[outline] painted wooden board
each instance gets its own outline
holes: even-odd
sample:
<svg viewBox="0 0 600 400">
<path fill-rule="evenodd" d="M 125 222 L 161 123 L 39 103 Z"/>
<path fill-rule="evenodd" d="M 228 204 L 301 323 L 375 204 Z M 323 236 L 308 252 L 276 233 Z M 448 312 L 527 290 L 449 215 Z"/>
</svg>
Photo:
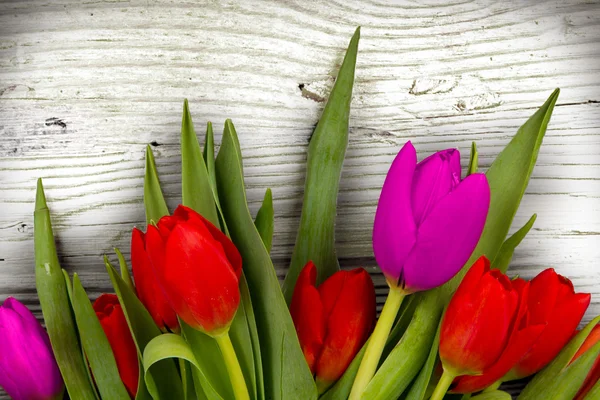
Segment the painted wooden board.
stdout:
<svg viewBox="0 0 600 400">
<path fill-rule="evenodd" d="M 338 251 L 343 267 L 366 266 L 373 274 L 381 303 L 387 290 L 374 262 L 370 240 L 374 212 L 381 185 L 392 158 L 406 140 L 412 140 L 421 156 L 448 147 L 460 148 L 465 166 L 471 141 L 477 141 L 484 170 L 530 114 L 541 104 L 556 86 L 563 89 L 515 224 L 520 227 L 534 211 L 539 214 L 535 227 L 516 252 L 510 271 L 528 279 L 547 266 L 571 277 L 578 290 L 594 294 L 585 322 L 600 313 L 600 86 L 600 3 L 581 0 L 492 2 L 488 1 L 384 1 L 380 0 L 172 2 L 162 1 L 3 1 L 0 10 L 0 301 L 13 295 L 39 313 L 34 284 L 33 257 L 33 204 L 36 178 L 43 176 L 63 267 L 79 273 L 92 298 L 111 288 L 101 260 L 116 245 L 128 256 L 130 227 L 144 223 L 142 196 L 144 144 L 151 142 L 170 207 L 180 202 L 180 167 L 178 139 L 183 97 L 189 99 L 198 133 L 210 119 L 218 128 L 226 118 L 232 118 L 240 135 L 251 211 L 256 212 L 266 187 L 273 189 L 276 218 L 273 258 L 281 277 L 285 273 L 299 223 L 306 146 L 354 28 L 363 26 L 350 126 L 350 143 L 342 177 L 337 228 Z"/>
</svg>

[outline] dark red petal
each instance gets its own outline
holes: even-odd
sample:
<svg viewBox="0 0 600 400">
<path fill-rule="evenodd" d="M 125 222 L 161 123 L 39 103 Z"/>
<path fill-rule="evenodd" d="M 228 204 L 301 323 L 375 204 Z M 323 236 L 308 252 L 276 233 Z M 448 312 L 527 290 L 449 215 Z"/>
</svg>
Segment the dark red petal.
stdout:
<svg viewBox="0 0 600 400">
<path fill-rule="evenodd" d="M 569 301 L 563 303 L 557 308 L 553 309 L 547 320 L 547 325 L 545 329 L 529 352 L 523 357 L 515 367 L 513 371 L 515 376 L 520 378 L 528 376 L 539 371 L 553 359 L 572 337 L 586 310 L 590 302 L 590 294 L 574 294 Z"/>
<path fill-rule="evenodd" d="M 290 311 L 296 330 L 301 347 L 310 369 L 314 374 L 317 358 L 320 354 L 325 334 L 325 321 L 323 313 L 323 308 L 319 294 L 315 287 L 316 277 L 316 268 L 310 260 L 300 273 L 295 287 L 290 307 Z"/>
<path fill-rule="evenodd" d="M 470 295 L 477 286 L 479 282 L 485 273 L 490 270 L 490 262 L 485 256 L 481 256 L 469 269 L 467 273 L 461 282 L 454 296 Z"/>
<path fill-rule="evenodd" d="M 351 272 L 347 271 L 338 271 L 324 281 L 318 288 L 319 293 L 323 305 L 324 317 L 327 320 L 331 314 L 338 300 L 346 281 L 350 276 Z"/>
<path fill-rule="evenodd" d="M 553 269 L 546 269 L 539 274 L 531 281 L 529 306 L 529 310 L 532 324 L 539 324 L 547 322 L 552 314 L 556 304 L 560 285 L 559 277 Z"/>
<path fill-rule="evenodd" d="M 323 382 L 333 382 L 339 379 L 367 339 L 373 328 L 376 312 L 376 306 L 374 286 L 368 273 L 364 269 L 360 268 L 352 271 L 339 271 L 323 283 L 319 288 L 322 297 L 327 295 L 321 290 L 329 280 L 340 279 L 335 277 L 339 274 L 345 275 L 343 286 L 340 293 L 335 295 L 338 299 L 329 316 L 324 344 L 316 365 L 316 377 Z M 329 286 L 334 290 L 338 289 L 337 284 Z"/>
</svg>

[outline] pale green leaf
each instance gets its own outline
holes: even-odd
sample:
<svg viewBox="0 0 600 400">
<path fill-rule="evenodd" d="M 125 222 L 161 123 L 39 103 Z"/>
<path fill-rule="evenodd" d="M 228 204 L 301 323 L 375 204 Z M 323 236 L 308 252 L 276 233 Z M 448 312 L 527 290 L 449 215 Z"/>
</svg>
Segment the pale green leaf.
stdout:
<svg viewBox="0 0 600 400">
<path fill-rule="evenodd" d="M 87 373 L 87 367 L 84 361 L 68 294 L 64 275 L 60 266 L 56 250 L 50 217 L 42 184 L 42 180 L 38 178 L 34 217 L 34 239 L 36 287 L 46 327 L 55 356 L 58 365 L 70 397 L 83 400 L 96 400 L 96 395 Z"/>
</svg>

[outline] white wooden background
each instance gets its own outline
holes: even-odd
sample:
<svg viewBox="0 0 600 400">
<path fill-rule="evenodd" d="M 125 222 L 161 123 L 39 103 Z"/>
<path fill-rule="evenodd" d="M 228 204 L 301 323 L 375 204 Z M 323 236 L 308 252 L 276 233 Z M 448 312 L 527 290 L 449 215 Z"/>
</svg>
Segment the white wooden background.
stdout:
<svg viewBox="0 0 600 400">
<path fill-rule="evenodd" d="M 256 211 L 266 187 L 273 188 L 276 216 L 273 260 L 282 277 L 289 261 L 300 213 L 306 146 L 355 25 L 363 26 L 350 126 L 350 143 L 342 177 L 337 230 L 338 253 L 344 266 L 365 266 L 372 270 L 381 302 L 387 290 L 375 266 L 370 241 L 373 217 L 380 188 L 391 159 L 406 140 L 413 140 L 420 157 L 442 148 L 459 147 L 465 166 L 470 142 L 477 140 L 482 168 L 486 168 L 526 118 L 540 106 L 555 87 L 562 89 L 539 159 L 515 222 L 519 227 L 535 212 L 539 213 L 535 227 L 516 252 L 510 272 L 529 278 L 548 266 L 572 278 L 578 290 L 594 294 L 585 321 L 600 313 L 600 11 L 600 2 L 579 0 L 494 2 L 460 0 L 387 2 L 383 0 L 178 2 L 174 1 L 64 0 L 60 1 L 2 1 L 0 7 L 0 300 L 13 295 L 39 313 L 34 284 L 33 213 L 36 178 L 43 176 L 63 268 L 79 273 L 92 298 L 111 288 L 101 258 L 116 245 L 129 255 L 130 229 L 144 222 L 142 195 L 145 143 L 152 143 L 168 203 L 174 208 L 180 200 L 180 164 L 178 139 L 183 98 L 189 98 L 198 133 L 209 119 L 219 128 L 226 117 L 232 118 L 240 134 L 251 211 Z"/>
</svg>

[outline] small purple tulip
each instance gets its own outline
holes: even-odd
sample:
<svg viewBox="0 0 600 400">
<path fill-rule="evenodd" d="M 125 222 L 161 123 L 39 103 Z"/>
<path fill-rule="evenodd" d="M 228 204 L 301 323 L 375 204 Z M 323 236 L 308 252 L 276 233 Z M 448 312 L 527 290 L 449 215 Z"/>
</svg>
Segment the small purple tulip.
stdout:
<svg viewBox="0 0 600 400">
<path fill-rule="evenodd" d="M 415 149 L 409 140 L 401 149 L 391 166 L 384 183 L 376 212 L 373 234 L 373 246 L 376 259 L 389 284 L 400 288 L 409 293 L 426 290 L 442 285 L 453 277 L 465 264 L 473 251 L 482 233 L 487 215 L 490 201 L 490 190 L 485 174 L 474 173 L 461 180 L 460 154 L 458 150 L 452 149 L 437 152 L 418 163 Z"/>
<path fill-rule="evenodd" d="M 0 386 L 15 400 L 45 400 L 62 398 L 64 387 L 61 375 L 53 354 L 48 335 L 32 313 L 21 303 L 9 296 L 0 307 Z"/>
</svg>

